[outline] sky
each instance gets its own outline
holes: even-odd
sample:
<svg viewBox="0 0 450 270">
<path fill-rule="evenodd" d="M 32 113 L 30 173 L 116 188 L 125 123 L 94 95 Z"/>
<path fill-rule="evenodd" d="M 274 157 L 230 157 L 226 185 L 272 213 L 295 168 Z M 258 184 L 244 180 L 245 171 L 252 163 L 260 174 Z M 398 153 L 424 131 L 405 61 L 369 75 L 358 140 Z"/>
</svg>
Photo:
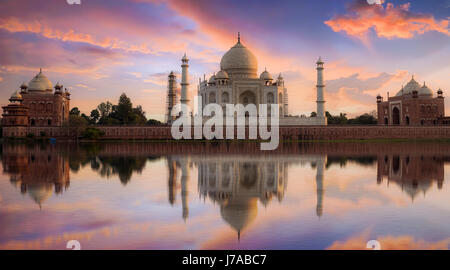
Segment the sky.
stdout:
<svg viewBox="0 0 450 270">
<path fill-rule="evenodd" d="M 9 96 L 24 82 L 28 82 L 41 69 L 53 83 L 60 82 L 72 93 L 71 107 L 78 107 L 87 114 L 104 100 L 116 103 L 121 93 L 125 92 L 135 105 L 142 105 L 149 118 L 164 119 L 167 84 L 167 76 L 170 71 L 181 72 L 180 60 L 185 52 L 190 59 L 190 96 L 196 93 L 198 80 L 204 73 L 208 77 L 218 71 L 221 56 L 237 42 L 237 32 L 241 32 L 241 40 L 258 58 L 258 74 L 266 68 L 274 76 L 282 73 L 288 90 L 290 115 L 310 114 L 316 107 L 316 76 L 315 63 L 320 55 L 325 62 L 326 109 L 334 115 L 342 112 L 352 116 L 376 110 L 376 95 L 395 95 L 412 76 L 421 83 L 425 82 L 435 93 L 441 87 L 446 97 L 450 84 L 450 0 L 403 1 L 399 0 L 340 0 L 300 1 L 230 0 L 226 1 L 190 0 L 81 0 L 81 4 L 68 4 L 66 0 L 29 1 L 24 0 L 1 0 L 0 7 L 0 105 L 7 105 Z M 450 102 L 446 100 L 446 111 L 450 112 Z"/>
</svg>

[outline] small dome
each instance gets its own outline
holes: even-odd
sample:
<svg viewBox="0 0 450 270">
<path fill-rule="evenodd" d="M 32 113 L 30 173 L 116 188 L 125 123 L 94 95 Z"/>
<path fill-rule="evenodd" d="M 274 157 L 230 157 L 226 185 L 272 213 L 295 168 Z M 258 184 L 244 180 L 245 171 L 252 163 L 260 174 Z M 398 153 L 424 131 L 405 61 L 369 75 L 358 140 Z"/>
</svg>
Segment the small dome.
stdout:
<svg viewBox="0 0 450 270">
<path fill-rule="evenodd" d="M 22 95 L 18 92 L 20 91 L 16 91 L 11 95 L 10 100 L 11 101 L 23 100 L 22 99 Z"/>
<path fill-rule="evenodd" d="M 425 96 L 432 96 L 432 90 L 428 88 L 425 84 L 425 83 L 424 81 L 424 85 L 419 89 L 418 94 L 423 96 L 427 95 Z"/>
<path fill-rule="evenodd" d="M 22 89 L 27 89 L 28 87 L 28 85 L 24 82 L 23 82 L 20 87 Z"/>
<path fill-rule="evenodd" d="M 228 73 L 222 70 L 220 70 L 215 76 L 216 79 L 229 79 Z"/>
<path fill-rule="evenodd" d="M 419 91 L 421 87 L 419 83 L 413 79 L 415 78 L 413 76 L 412 78 L 406 85 L 406 86 L 401 89 L 396 95 L 396 96 L 409 95 L 413 93 L 413 91 Z"/>
<path fill-rule="evenodd" d="M 44 183 L 46 184 L 34 183 L 33 184 L 29 184 L 27 187 L 28 193 L 32 200 L 36 202 L 39 206 L 48 199 L 50 198 L 53 192 L 53 186 L 50 184 Z"/>
<path fill-rule="evenodd" d="M 60 85 L 58 81 L 54 88 L 58 90 L 60 90 L 62 87 L 61 83 Z"/>
<path fill-rule="evenodd" d="M 273 80 L 273 78 L 270 73 L 266 70 L 265 70 L 261 73 L 260 78 L 262 80 Z"/>
<path fill-rule="evenodd" d="M 238 232 L 242 231 L 244 229 L 250 225 L 255 219 L 257 215 L 257 198 L 249 198 L 248 200 L 241 198 L 239 198 L 234 201 L 228 203 L 228 204 L 221 206 L 220 212 L 223 219 L 234 229 Z"/>
<path fill-rule="evenodd" d="M 47 91 L 51 92 L 53 87 L 51 82 L 42 72 L 42 70 L 40 70 L 40 72 L 30 81 L 28 85 L 29 85 L 28 90 L 31 91 L 43 91 L 41 92 Z"/>
<path fill-rule="evenodd" d="M 216 75 L 212 75 L 214 76 L 211 76 L 208 82 L 211 83 L 215 83 L 216 77 Z"/>
<path fill-rule="evenodd" d="M 242 45 L 240 41 L 240 37 L 238 37 L 238 42 L 228 51 L 224 55 L 221 60 L 220 65 L 221 70 L 223 70 L 232 75 L 235 74 L 246 74 L 251 77 L 256 78 L 257 66 L 257 60 L 253 53 L 243 45 Z"/>
<path fill-rule="evenodd" d="M 444 92 L 439 88 L 437 92 L 438 94 L 442 94 Z"/>
<path fill-rule="evenodd" d="M 280 81 L 284 80 L 283 79 L 283 78 L 281 74 L 282 73 L 280 73 L 277 79 Z"/>
</svg>

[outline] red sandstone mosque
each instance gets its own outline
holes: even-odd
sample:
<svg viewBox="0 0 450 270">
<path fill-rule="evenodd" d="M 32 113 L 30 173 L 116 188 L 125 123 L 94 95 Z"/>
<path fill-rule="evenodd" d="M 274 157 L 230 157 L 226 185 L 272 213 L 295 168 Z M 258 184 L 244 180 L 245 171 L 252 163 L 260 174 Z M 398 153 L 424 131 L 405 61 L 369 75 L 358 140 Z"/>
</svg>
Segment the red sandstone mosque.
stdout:
<svg viewBox="0 0 450 270">
<path fill-rule="evenodd" d="M 3 107 L 3 120 L 2 125 L 5 127 L 27 127 L 31 126 L 42 127 L 60 127 L 69 119 L 70 101 L 70 94 L 68 90 L 63 88 L 61 84 L 57 83 L 54 87 L 49 79 L 43 74 L 41 69 L 39 73 L 33 78 L 32 78 L 28 84 L 24 83 L 20 86 L 20 90 L 14 92 L 9 100 L 11 103 Z"/>
<path fill-rule="evenodd" d="M 450 124 L 450 117 L 445 117 L 445 110 L 443 92 L 440 88 L 437 92 L 437 96 L 433 98 L 433 91 L 425 85 L 425 81 L 422 87 L 417 81 L 415 81 L 413 76 L 406 86 L 402 87 L 394 97 L 388 97 L 388 101 L 383 101 L 383 98 L 379 94 L 377 97 L 378 124 L 381 125 L 402 125 L 407 126 L 442 125 L 446 125 Z"/>
</svg>

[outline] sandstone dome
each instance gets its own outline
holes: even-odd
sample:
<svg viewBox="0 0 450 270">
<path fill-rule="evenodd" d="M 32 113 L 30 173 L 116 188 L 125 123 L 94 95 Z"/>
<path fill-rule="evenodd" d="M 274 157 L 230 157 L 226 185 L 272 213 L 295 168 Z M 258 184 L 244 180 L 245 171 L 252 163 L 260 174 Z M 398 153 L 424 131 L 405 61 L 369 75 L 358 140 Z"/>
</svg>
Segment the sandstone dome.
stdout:
<svg viewBox="0 0 450 270">
<path fill-rule="evenodd" d="M 40 70 L 40 71 L 28 84 L 28 91 L 32 92 L 35 91 L 46 92 L 44 91 L 51 92 L 53 87 L 51 82 L 42 72 L 42 70 Z"/>
<path fill-rule="evenodd" d="M 240 39 L 238 39 L 238 42 L 229 50 L 225 53 L 221 60 L 220 65 L 221 70 L 225 71 L 232 76 L 236 74 L 243 75 L 245 77 L 256 78 L 257 66 L 257 60 L 254 54 L 247 48 L 241 44 Z"/>
<path fill-rule="evenodd" d="M 18 92 L 20 91 L 16 91 L 11 95 L 10 100 L 11 101 L 23 100 L 22 99 L 22 95 Z"/>
</svg>

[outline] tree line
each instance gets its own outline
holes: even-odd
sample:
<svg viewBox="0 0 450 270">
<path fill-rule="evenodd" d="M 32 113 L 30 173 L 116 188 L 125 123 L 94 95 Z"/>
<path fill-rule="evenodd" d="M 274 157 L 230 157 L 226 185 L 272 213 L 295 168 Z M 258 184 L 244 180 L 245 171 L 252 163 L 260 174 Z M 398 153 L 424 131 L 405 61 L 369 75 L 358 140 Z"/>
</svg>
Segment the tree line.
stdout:
<svg viewBox="0 0 450 270">
<path fill-rule="evenodd" d="M 377 123 L 376 112 L 374 111 L 370 113 L 365 113 L 354 118 L 347 118 L 347 114 L 345 113 L 341 113 L 338 115 L 333 115 L 326 111 L 325 114 L 327 118 L 327 121 L 329 125 L 376 125 Z M 312 111 L 311 116 L 312 117 L 316 117 L 317 113 Z"/>
<path fill-rule="evenodd" d="M 161 122 L 154 119 L 147 119 L 141 105 L 134 107 L 129 97 L 124 93 L 122 93 L 118 101 L 117 105 L 113 104 L 109 101 L 100 103 L 97 108 L 91 111 L 90 116 L 83 113 L 76 107 L 72 108 L 69 114 L 69 121 L 68 125 L 71 126 L 80 127 L 92 125 L 107 126 L 120 126 L 124 125 L 135 126 L 144 126 L 165 125 Z"/>
</svg>

